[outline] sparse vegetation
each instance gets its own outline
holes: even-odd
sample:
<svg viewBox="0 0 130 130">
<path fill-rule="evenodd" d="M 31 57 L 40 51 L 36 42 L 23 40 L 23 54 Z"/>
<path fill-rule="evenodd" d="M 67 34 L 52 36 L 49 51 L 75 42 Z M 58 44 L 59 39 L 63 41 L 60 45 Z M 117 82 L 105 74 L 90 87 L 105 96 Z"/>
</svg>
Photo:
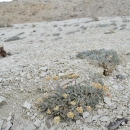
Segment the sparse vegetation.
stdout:
<svg viewBox="0 0 130 130">
<path fill-rule="evenodd" d="M 81 51 L 78 55 L 77 53 L 77 57 L 81 59 L 85 59 L 86 58 L 91 60 L 91 63 L 94 63 L 95 65 L 95 63 L 99 65 L 99 67 L 103 67 L 104 69 L 103 75 L 109 75 L 116 66 L 117 65 L 121 62 L 120 61 L 116 52 L 112 50 L 98 49 L 100 50 L 90 50 L 82 52 Z"/>
<path fill-rule="evenodd" d="M 54 90 L 54 94 L 44 99 L 41 103 L 41 108 L 42 112 L 46 112 L 47 115 L 52 117 L 53 118 L 55 123 L 59 123 L 61 121 L 75 121 L 79 119 L 83 116 L 83 112 L 88 111 L 90 111 L 95 108 L 96 105 L 101 101 L 103 101 L 103 95 L 106 91 L 107 93 L 107 87 L 99 80 L 92 79 L 92 80 L 87 82 L 83 85 L 77 84 L 69 86 L 59 86 L 55 89 L 52 90 Z M 53 85 L 51 81 L 50 81 L 50 77 L 47 77 L 45 81 L 51 82 L 53 88 Z M 59 77 L 54 77 L 53 80 L 57 80 L 58 78 Z M 72 77 L 75 79 L 78 77 L 74 76 Z M 91 82 L 91 81 L 95 81 L 96 82 Z"/>
</svg>

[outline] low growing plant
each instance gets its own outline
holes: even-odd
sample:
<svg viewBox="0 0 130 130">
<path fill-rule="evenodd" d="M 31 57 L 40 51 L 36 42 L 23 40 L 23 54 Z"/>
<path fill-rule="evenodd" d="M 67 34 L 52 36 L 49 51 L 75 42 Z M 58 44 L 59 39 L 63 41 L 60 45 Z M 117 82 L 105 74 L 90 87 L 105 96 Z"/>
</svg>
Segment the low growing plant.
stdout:
<svg viewBox="0 0 130 130">
<path fill-rule="evenodd" d="M 103 75 L 109 75 L 112 71 L 114 67 L 115 69 L 116 65 L 119 65 L 120 61 L 116 52 L 112 50 L 98 49 L 100 50 L 89 50 L 81 52 L 77 54 L 77 57 L 81 59 L 85 59 L 86 58 L 91 60 L 91 64 L 92 63 L 96 64 L 95 63 L 99 65 L 99 67 L 103 67 L 104 69 Z"/>
<path fill-rule="evenodd" d="M 41 103 L 41 108 L 42 112 L 46 112 L 47 115 L 52 117 L 53 118 L 55 123 L 59 123 L 61 121 L 75 121 L 79 119 L 83 116 L 83 112 L 87 111 L 91 111 L 100 101 L 103 101 L 103 96 L 106 91 L 107 93 L 107 88 L 102 82 L 101 84 L 97 82 L 87 82 L 87 84 L 86 85 L 74 84 L 76 85 L 66 86 L 58 86 L 54 91 L 53 95 L 49 96 L 49 97 L 44 99 Z M 47 76 L 47 81 L 50 82 L 50 78 L 48 77 Z M 57 80 L 58 77 L 55 77 L 54 80 Z M 72 76 L 75 78 L 76 78 L 76 76 Z"/>
</svg>

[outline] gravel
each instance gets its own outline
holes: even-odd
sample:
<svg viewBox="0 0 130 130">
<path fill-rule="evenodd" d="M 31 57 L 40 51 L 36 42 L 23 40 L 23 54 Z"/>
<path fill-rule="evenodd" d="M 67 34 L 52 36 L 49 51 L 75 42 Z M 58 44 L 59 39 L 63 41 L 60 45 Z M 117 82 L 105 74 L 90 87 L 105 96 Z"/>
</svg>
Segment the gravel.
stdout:
<svg viewBox="0 0 130 130">
<path fill-rule="evenodd" d="M 56 130 L 65 129 L 70 130 L 73 128 L 76 130 L 84 130 L 88 129 L 93 130 L 107 130 L 106 126 L 111 122 L 115 120 L 119 117 L 122 118 L 122 117 L 126 118 L 130 120 L 130 74 L 130 57 L 128 54 L 130 49 L 130 45 L 125 43 L 129 43 L 130 39 L 129 33 L 130 29 L 130 22 L 125 22 L 127 28 L 123 30 L 116 29 L 115 32 L 109 35 L 103 34 L 107 30 L 111 30 L 113 27 L 110 22 L 114 20 L 117 26 L 120 27 L 124 21 L 130 20 L 130 17 L 114 17 L 116 18 L 99 17 L 99 21 L 86 22 L 92 20 L 89 18 L 75 19 L 63 21 L 45 22 L 39 23 L 35 23 L 36 26 L 32 28 L 32 23 L 20 24 L 16 24 L 11 28 L 1 28 L 0 34 L 1 42 L 0 45 L 4 45 L 4 47 L 7 52 L 11 52 L 12 55 L 8 56 L 4 58 L 0 58 L 0 99 L 0 103 L 1 107 L 0 112 L 0 120 L 4 122 L 2 122 L 2 130 L 6 128 L 7 118 L 9 121 L 10 113 L 14 112 L 14 118 L 16 118 L 19 130 L 34 130 L 37 128 L 38 130 L 47 129 Z M 47 76 L 65 76 L 64 79 L 60 79 L 59 83 L 63 85 L 70 84 L 74 84 L 73 79 L 68 79 L 71 74 L 78 74 L 79 76 L 76 82 L 81 82 L 88 78 L 90 71 L 102 74 L 103 70 L 97 66 L 92 65 L 85 59 L 77 59 L 76 56 L 77 53 L 85 50 L 98 49 L 103 48 L 116 50 L 121 60 L 121 64 L 114 69 L 112 74 L 103 78 L 104 83 L 108 87 L 109 91 L 107 95 L 104 95 L 104 102 L 100 102 L 93 111 L 89 112 L 87 111 L 83 113 L 83 118 L 75 122 L 64 123 L 60 123 L 56 126 L 53 122 L 53 119 L 48 118 L 44 113 L 41 113 L 37 105 L 37 100 L 40 98 L 44 98 L 51 94 L 52 89 L 50 84 L 46 83 L 45 78 Z M 21 35 L 26 38 L 17 41 L 3 42 L 9 38 L 22 32 L 25 32 Z M 60 33 L 55 30 L 60 27 L 63 31 L 59 34 L 62 39 L 55 41 L 52 39 L 54 38 L 53 34 Z M 129 130 L 130 126 L 130 122 L 128 120 L 128 123 L 120 126 L 119 130 Z M 45 38 L 46 35 L 41 37 L 43 33 L 51 35 Z M 124 79 L 120 78 L 120 74 L 126 77 Z M 82 26 L 87 27 L 87 30 L 80 28 Z M 69 32 L 75 32 L 75 30 L 80 30 L 75 33 L 70 33 L 66 35 Z M 12 120 L 14 125 L 16 124 L 16 120 Z M 6 104 L 1 103 L 6 99 Z M 36 32 L 32 33 L 35 27 Z M 54 86 L 58 85 L 55 81 Z M 2 33 L 6 34 L 1 36 Z M 53 26 L 57 24 L 59 26 Z M 66 27 L 62 26 L 66 24 Z M 78 24 L 80 26 L 74 26 Z M 10 125 L 12 128 L 14 127 Z"/>
</svg>

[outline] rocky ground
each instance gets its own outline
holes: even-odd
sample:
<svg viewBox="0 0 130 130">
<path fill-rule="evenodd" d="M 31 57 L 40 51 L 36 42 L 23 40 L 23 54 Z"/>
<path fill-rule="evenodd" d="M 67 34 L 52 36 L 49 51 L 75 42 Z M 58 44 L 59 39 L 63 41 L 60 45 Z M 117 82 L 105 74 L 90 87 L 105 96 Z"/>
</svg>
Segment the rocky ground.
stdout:
<svg viewBox="0 0 130 130">
<path fill-rule="evenodd" d="M 129 16 L 130 14 L 130 1 L 128 0 L 81 0 L 55 0 L 14 0 L 13 2 L 5 3 L 0 3 L 0 25 L 7 24 L 36 22 L 51 21 L 57 21 L 64 20 L 72 18 L 94 17 L 104 17 L 123 16 Z"/>
<path fill-rule="evenodd" d="M 11 126 L 11 130 L 80 130 L 107 130 L 106 126 L 117 119 L 122 117 L 128 119 L 128 124 L 123 123 L 119 128 L 119 130 L 130 130 L 130 58 L 130 17 L 118 17 L 114 18 L 100 17 L 98 18 L 88 18 L 74 19 L 63 21 L 59 21 L 22 24 L 16 24 L 11 27 L 0 28 L 0 44 L 8 53 L 7 57 L 4 58 L 0 57 L 0 130 L 8 130 Z M 76 58 L 76 54 L 81 51 L 95 49 L 102 49 L 100 48 L 112 49 L 117 52 L 121 62 L 109 77 L 107 76 L 103 78 L 104 83 L 108 86 L 110 97 L 103 96 L 105 101 L 96 106 L 96 109 L 91 112 L 87 112 L 83 113 L 85 119 L 78 120 L 69 124 L 65 123 L 54 124 L 52 120 L 47 118 L 44 113 L 41 113 L 37 105 L 37 99 L 46 96 L 52 91 L 50 86 L 45 80 L 45 76 L 66 75 L 73 73 L 80 74 L 76 82 L 81 82 L 88 77 L 90 71 L 93 72 L 102 74 L 103 72 L 102 68 L 90 64 L 87 60 Z M 69 82 L 67 78 L 59 81 L 60 83 Z M 116 77 L 119 73 L 122 77 Z"/>
</svg>

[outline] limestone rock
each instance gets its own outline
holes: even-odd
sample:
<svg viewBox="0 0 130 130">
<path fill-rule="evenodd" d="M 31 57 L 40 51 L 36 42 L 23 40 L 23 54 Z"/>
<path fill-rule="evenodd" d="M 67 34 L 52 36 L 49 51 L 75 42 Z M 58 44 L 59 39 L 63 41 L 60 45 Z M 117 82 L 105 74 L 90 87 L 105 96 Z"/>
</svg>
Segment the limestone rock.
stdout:
<svg viewBox="0 0 130 130">
<path fill-rule="evenodd" d="M 35 121 L 34 124 L 37 128 L 40 126 L 41 122 L 39 119 Z"/>
<path fill-rule="evenodd" d="M 104 122 L 107 122 L 111 119 L 107 116 L 103 116 L 99 119 Z"/>
<path fill-rule="evenodd" d="M 25 108 L 29 109 L 30 111 L 31 105 L 31 104 L 26 101 L 25 102 L 23 106 Z"/>
<path fill-rule="evenodd" d="M 104 97 L 104 102 L 109 106 L 111 106 L 112 105 L 110 99 L 108 97 Z"/>
<path fill-rule="evenodd" d="M 83 112 L 83 118 L 85 118 L 89 116 L 90 115 L 89 112 Z"/>
<path fill-rule="evenodd" d="M 42 72 L 40 75 L 40 77 L 44 78 L 47 74 L 46 72 Z"/>
</svg>

